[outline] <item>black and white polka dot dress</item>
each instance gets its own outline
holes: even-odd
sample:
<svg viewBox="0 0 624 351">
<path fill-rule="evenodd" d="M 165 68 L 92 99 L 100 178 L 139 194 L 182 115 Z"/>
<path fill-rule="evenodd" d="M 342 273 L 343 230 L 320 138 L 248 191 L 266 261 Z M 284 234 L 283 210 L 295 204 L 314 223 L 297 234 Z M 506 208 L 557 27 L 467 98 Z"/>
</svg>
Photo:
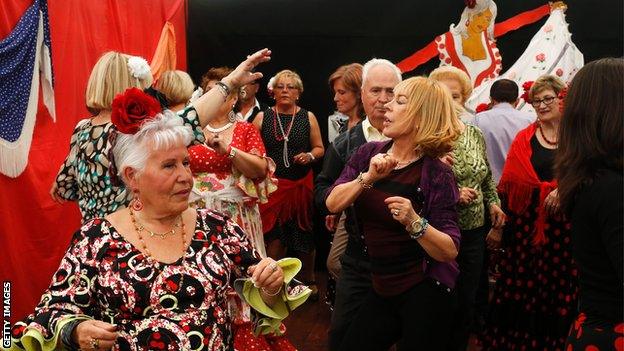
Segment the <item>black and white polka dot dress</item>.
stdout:
<svg viewBox="0 0 624 351">
<path fill-rule="evenodd" d="M 284 178 L 292 180 L 297 180 L 303 178 L 311 170 L 311 165 L 302 165 L 294 162 L 294 156 L 300 153 L 311 151 L 310 136 L 310 124 L 307 110 L 300 108 L 293 118 L 293 114 L 279 114 L 279 121 L 281 123 L 284 134 L 282 132 L 273 109 L 265 109 L 262 125 L 261 135 L 266 148 L 268 157 L 274 160 L 276 164 L 276 169 L 275 176 L 279 178 Z M 286 167 L 283 156 L 284 138 L 285 133 L 288 138 L 287 146 L 289 167 Z"/>
</svg>

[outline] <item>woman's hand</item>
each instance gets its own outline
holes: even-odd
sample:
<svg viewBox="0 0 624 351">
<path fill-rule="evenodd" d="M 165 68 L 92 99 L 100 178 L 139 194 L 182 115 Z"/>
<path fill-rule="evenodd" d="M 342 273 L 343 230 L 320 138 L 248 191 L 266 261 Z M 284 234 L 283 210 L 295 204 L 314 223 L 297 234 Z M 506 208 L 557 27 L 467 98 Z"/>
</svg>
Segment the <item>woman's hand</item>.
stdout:
<svg viewBox="0 0 624 351">
<path fill-rule="evenodd" d="M 558 213 L 559 213 L 560 206 L 559 202 L 558 193 L 557 189 L 552 190 L 547 196 L 544 201 L 544 205 L 547 212 L 552 216 Z"/>
<path fill-rule="evenodd" d="M 502 235 L 502 228 L 500 229 L 491 228 L 487 235 L 486 239 L 487 247 L 488 249 L 493 250 L 499 249 L 501 245 Z"/>
<path fill-rule="evenodd" d="M 284 282 L 284 277 L 282 269 L 277 265 L 276 261 L 271 258 L 264 258 L 256 265 L 249 267 L 248 272 L 250 275 L 255 287 L 259 288 L 268 295 L 272 295 L 278 292 L 281 288 Z"/>
<path fill-rule="evenodd" d="M 490 207 L 490 211 L 491 221 L 493 228 L 497 229 L 501 229 L 505 224 L 506 218 L 506 216 L 499 206 L 493 203 Z"/>
<path fill-rule="evenodd" d="M 206 144 L 210 147 L 214 149 L 219 155 L 223 155 L 227 153 L 229 151 L 225 142 L 218 133 L 212 133 L 207 135 L 206 136 Z"/>
<path fill-rule="evenodd" d="M 327 215 L 325 218 L 325 225 L 328 231 L 331 232 L 335 232 L 335 230 L 336 230 L 339 218 L 339 215 L 335 215 L 334 214 L 330 215 Z"/>
<path fill-rule="evenodd" d="M 78 344 L 81 350 L 110 350 L 113 346 L 117 338 L 116 326 L 102 321 L 94 320 L 86 320 L 78 324 L 72 333 L 72 340 L 77 344 Z"/>
<path fill-rule="evenodd" d="M 254 68 L 259 64 L 270 60 L 271 51 L 266 48 L 256 52 L 253 54 L 248 56 L 246 60 L 241 63 L 228 75 L 221 80 L 231 89 L 243 86 L 263 77 L 263 74 L 259 72 L 253 72 Z"/>
<path fill-rule="evenodd" d="M 54 201 L 61 204 L 66 202 L 66 200 L 59 195 L 58 190 L 57 183 L 55 182 L 53 182 L 52 186 L 49 193 L 53 200 Z"/>
<path fill-rule="evenodd" d="M 294 156 L 293 159 L 295 163 L 305 165 L 311 163 L 313 160 L 310 154 L 311 153 L 306 153 L 302 152 Z"/>
<path fill-rule="evenodd" d="M 376 181 L 384 178 L 391 173 L 390 172 L 396 168 L 398 162 L 393 156 L 386 154 L 378 154 L 371 158 L 368 171 L 366 172 L 367 178 L 367 183 L 371 184 Z"/>
<path fill-rule="evenodd" d="M 395 196 L 393 197 L 389 197 L 384 200 L 394 219 L 406 226 L 410 225 L 412 221 L 416 220 L 420 218 L 413 208 L 412 204 L 410 200 L 399 196 Z"/>
<path fill-rule="evenodd" d="M 469 204 L 473 201 L 478 198 L 478 192 L 474 189 L 467 187 L 463 187 L 459 189 L 459 203 L 463 205 L 465 205 Z"/>
<path fill-rule="evenodd" d="M 453 166 L 454 162 L 454 160 L 452 152 L 450 152 L 440 157 L 439 160 L 444 163 L 451 167 Z"/>
</svg>

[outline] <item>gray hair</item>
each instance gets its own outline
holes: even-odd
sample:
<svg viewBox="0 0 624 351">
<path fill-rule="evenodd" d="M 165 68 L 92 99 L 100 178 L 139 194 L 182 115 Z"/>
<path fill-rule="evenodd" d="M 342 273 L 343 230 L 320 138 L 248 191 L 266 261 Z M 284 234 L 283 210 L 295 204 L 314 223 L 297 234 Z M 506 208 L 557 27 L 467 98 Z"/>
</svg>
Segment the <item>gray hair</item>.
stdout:
<svg viewBox="0 0 624 351">
<path fill-rule="evenodd" d="M 126 181 L 123 177 L 123 173 L 124 169 L 130 167 L 140 172 L 145 168 L 146 162 L 152 151 L 166 149 L 178 146 L 186 146 L 190 144 L 194 138 L 192 130 L 190 126 L 184 124 L 183 120 L 170 110 L 166 110 L 152 119 L 145 122 L 135 134 L 130 134 L 118 133 L 117 139 L 113 150 L 113 154 L 119 179 Z"/>
<path fill-rule="evenodd" d="M 368 74 L 371 69 L 376 66 L 382 65 L 387 67 L 393 70 L 396 75 L 399 82 L 403 81 L 402 80 L 402 74 L 399 68 L 390 61 L 385 59 L 373 58 L 364 64 L 362 72 L 362 89 L 368 78 Z"/>
</svg>

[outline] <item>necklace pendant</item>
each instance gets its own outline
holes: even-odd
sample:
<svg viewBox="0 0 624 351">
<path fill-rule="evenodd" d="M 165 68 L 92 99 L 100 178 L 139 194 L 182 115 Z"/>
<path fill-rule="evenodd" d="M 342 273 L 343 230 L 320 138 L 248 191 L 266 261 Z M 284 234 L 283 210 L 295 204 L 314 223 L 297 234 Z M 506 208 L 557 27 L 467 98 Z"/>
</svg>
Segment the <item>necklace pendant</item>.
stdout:
<svg viewBox="0 0 624 351">
<path fill-rule="evenodd" d="M 289 140 L 289 139 L 286 135 L 284 138 L 285 143 L 286 142 L 290 141 Z"/>
</svg>

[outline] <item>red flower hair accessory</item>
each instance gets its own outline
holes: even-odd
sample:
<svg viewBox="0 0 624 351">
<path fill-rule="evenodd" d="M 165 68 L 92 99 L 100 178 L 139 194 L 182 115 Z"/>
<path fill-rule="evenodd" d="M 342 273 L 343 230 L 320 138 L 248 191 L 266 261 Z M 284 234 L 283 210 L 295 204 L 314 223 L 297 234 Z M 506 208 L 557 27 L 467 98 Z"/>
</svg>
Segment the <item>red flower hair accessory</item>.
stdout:
<svg viewBox="0 0 624 351">
<path fill-rule="evenodd" d="M 476 3 L 476 0 L 464 0 L 465 5 L 469 8 L 471 9 L 475 7 Z"/>
<path fill-rule="evenodd" d="M 521 97 L 525 102 L 530 103 L 529 92 L 531 88 L 534 83 L 534 81 L 528 81 L 524 83 L 523 83 L 522 87 L 524 92 L 523 93 L 521 96 Z"/>
<path fill-rule="evenodd" d="M 119 132 L 126 134 L 135 134 L 144 122 L 151 119 L 161 112 L 161 107 L 159 103 L 156 99 L 137 88 L 130 88 L 125 90 L 123 94 L 118 94 L 114 99 L 112 105 L 111 121 L 116 127 Z"/>
</svg>

